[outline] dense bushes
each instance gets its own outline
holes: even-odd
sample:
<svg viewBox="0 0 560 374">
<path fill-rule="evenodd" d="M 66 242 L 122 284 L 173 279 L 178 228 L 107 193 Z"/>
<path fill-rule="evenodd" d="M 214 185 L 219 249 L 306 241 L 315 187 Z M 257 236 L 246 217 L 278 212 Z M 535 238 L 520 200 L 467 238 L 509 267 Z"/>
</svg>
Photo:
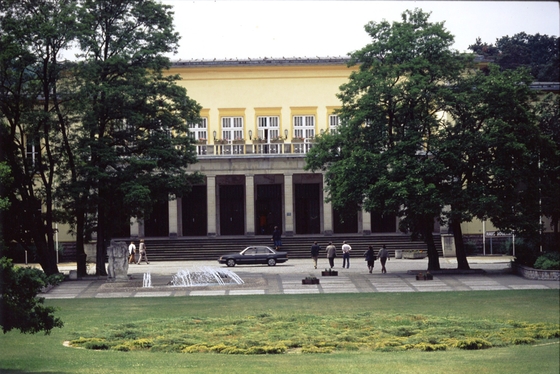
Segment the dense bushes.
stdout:
<svg viewBox="0 0 560 374">
<path fill-rule="evenodd" d="M 538 257 L 533 266 L 533 268 L 537 269 L 548 270 L 560 270 L 560 252 L 550 252 L 552 253 L 547 253 Z"/>
</svg>

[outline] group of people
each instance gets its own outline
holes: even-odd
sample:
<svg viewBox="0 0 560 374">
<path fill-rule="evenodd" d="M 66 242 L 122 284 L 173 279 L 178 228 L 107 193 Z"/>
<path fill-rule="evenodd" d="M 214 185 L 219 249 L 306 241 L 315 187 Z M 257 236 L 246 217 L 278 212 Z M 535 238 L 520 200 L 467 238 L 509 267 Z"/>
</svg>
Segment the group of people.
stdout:
<svg viewBox="0 0 560 374">
<path fill-rule="evenodd" d="M 386 268 L 386 263 L 389 258 L 389 254 L 385 245 L 383 245 L 376 255 L 372 246 L 370 245 L 364 255 L 368 267 L 369 273 L 373 272 L 375 259 L 379 259 L 382 267 L 382 273 L 387 273 Z M 345 241 L 344 241 L 341 248 L 343 260 L 342 268 L 350 268 L 350 253 L 352 250 L 351 246 Z M 325 249 L 331 270 L 334 266 L 334 260 L 336 257 L 336 248 L 331 241 Z M 311 256 L 313 260 L 314 268 L 317 269 L 317 264 L 319 255 L 322 250 L 321 246 L 315 241 L 311 247 Z"/>
<path fill-rule="evenodd" d="M 148 265 L 149 263 L 146 251 L 146 246 L 143 239 L 140 240 L 138 251 L 137 249 L 134 243 L 134 242 L 131 241 L 129 246 L 128 248 L 129 254 L 128 263 L 130 264 L 137 263 L 139 266 L 143 258 Z M 138 253 L 138 259 L 136 263 L 135 258 Z"/>
</svg>

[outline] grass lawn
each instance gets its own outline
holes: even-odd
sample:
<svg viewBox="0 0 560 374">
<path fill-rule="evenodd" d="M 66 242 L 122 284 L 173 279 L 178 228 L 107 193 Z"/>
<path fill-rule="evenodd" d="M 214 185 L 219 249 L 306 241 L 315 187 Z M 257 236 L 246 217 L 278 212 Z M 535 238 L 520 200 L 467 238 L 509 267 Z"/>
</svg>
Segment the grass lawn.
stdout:
<svg viewBox="0 0 560 374">
<path fill-rule="evenodd" d="M 385 316 L 389 319 L 399 316 L 423 316 L 429 321 L 450 320 L 458 326 L 466 320 L 489 326 L 507 321 L 517 324 L 553 324 L 557 331 L 560 318 L 560 296 L 557 290 L 530 290 L 524 291 L 447 292 L 435 293 L 390 293 L 242 296 L 48 300 L 46 304 L 60 308 L 57 314 L 65 323 L 64 328 L 55 330 L 49 335 L 25 335 L 15 332 L 0 335 L 0 373 L 46 372 L 61 373 L 164 373 L 182 372 L 203 373 L 355 373 L 375 372 L 380 373 L 560 373 L 560 347 L 558 338 L 541 340 L 537 339 L 534 343 L 478 350 L 449 349 L 444 351 L 426 352 L 417 349 L 385 351 L 361 349 L 340 351 L 335 348 L 332 353 L 293 353 L 254 355 L 205 353 L 182 353 L 77 349 L 63 346 L 63 342 L 87 334 L 103 336 L 109 331 L 127 326 L 143 332 L 162 329 L 158 335 L 175 337 L 174 332 L 168 332 L 176 323 L 178 331 L 184 328 L 181 322 L 198 319 L 211 321 L 209 330 L 227 329 L 223 337 L 233 334 L 223 319 L 232 321 L 231 325 L 236 325 L 243 321 L 274 317 L 273 323 L 283 322 L 282 329 L 304 332 L 310 330 L 315 334 L 333 334 L 330 324 L 352 332 L 351 323 L 340 325 L 340 320 L 363 319 L 372 324 Z M 325 332 L 318 331 L 314 320 L 323 321 Z M 490 331 L 489 335 L 501 335 L 500 329 Z M 195 330 L 179 332 L 188 337 Z M 300 315 L 305 316 L 304 323 L 295 317 Z M 394 327 L 382 327 L 386 331 L 393 331 Z M 287 339 L 283 334 L 278 340 Z"/>
</svg>

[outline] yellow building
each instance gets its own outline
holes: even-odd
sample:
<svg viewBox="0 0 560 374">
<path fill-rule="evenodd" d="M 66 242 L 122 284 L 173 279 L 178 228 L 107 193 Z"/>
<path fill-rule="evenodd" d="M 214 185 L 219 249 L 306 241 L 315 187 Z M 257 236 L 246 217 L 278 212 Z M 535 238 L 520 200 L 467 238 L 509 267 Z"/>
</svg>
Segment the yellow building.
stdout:
<svg viewBox="0 0 560 374">
<path fill-rule="evenodd" d="M 312 147 L 315 135 L 335 129 L 339 119 L 333 112 L 342 105 L 336 96 L 341 85 L 347 82 L 352 69 L 347 67 L 347 57 L 331 58 L 308 58 L 174 62 L 168 74 L 179 74 L 183 80 L 178 83 L 187 89 L 188 95 L 201 105 L 201 123 L 191 125 L 192 136 L 197 140 L 198 163 L 188 167 L 193 171 L 200 171 L 205 177 L 205 184 L 193 187 L 192 194 L 155 207 L 151 218 L 143 222 L 134 221 L 129 232 L 123 232 L 121 236 L 142 237 L 173 237 L 239 235 L 245 236 L 270 235 L 276 225 L 286 235 L 320 234 L 324 235 L 388 233 L 399 234 L 397 217 L 362 211 L 342 223 L 339 216 L 325 200 L 325 181 L 322 174 L 304 171 L 306 153 Z M 483 232 L 496 232 L 490 222 L 475 221 L 463 224 L 463 233 L 468 237 L 483 238 Z M 436 226 L 436 231 L 446 232 L 446 228 Z"/>
</svg>

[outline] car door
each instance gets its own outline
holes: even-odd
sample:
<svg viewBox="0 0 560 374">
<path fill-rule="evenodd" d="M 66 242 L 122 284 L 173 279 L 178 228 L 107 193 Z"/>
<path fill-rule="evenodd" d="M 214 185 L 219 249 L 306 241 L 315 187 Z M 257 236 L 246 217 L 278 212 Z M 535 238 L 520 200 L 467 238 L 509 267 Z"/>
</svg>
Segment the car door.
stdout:
<svg viewBox="0 0 560 374">
<path fill-rule="evenodd" d="M 240 256 L 238 263 L 247 264 L 252 264 L 256 263 L 257 250 L 258 249 L 254 247 L 250 247 L 244 251 L 242 256 Z"/>
<path fill-rule="evenodd" d="M 256 259 L 258 263 L 262 264 L 266 264 L 267 262 L 267 260 L 270 254 L 270 251 L 265 247 L 259 247 L 257 253 Z"/>
</svg>

